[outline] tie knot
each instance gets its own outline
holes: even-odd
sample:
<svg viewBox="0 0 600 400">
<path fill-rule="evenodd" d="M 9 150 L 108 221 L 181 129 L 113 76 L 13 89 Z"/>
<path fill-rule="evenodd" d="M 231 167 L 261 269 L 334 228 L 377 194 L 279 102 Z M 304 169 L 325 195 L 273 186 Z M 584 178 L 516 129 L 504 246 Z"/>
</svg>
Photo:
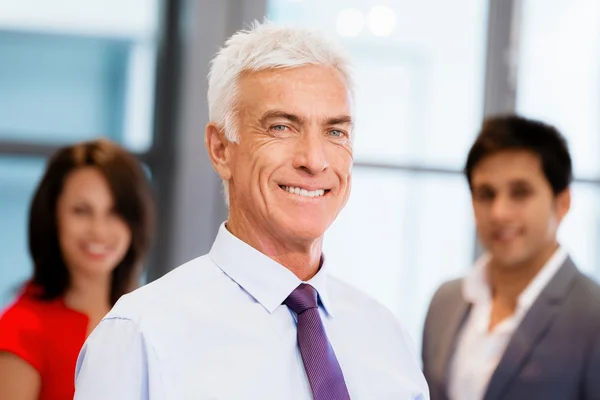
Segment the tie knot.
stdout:
<svg viewBox="0 0 600 400">
<path fill-rule="evenodd" d="M 317 302 L 317 292 L 312 286 L 302 283 L 284 300 L 284 304 L 289 308 L 295 313 L 299 315 L 303 312 L 309 309 L 318 307 Z"/>
</svg>

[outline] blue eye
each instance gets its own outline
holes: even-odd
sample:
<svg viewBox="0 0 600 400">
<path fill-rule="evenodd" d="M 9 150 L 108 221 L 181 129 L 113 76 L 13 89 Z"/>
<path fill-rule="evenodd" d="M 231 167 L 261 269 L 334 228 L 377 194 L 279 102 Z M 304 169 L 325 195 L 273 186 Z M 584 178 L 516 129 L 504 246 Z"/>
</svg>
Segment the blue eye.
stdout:
<svg viewBox="0 0 600 400">
<path fill-rule="evenodd" d="M 284 125 L 275 125 L 270 128 L 272 129 L 279 132 L 286 131 L 284 130 L 288 128 Z"/>
<path fill-rule="evenodd" d="M 328 132 L 329 135 L 336 138 L 340 138 L 344 136 L 345 136 L 345 132 L 344 132 L 340 130 L 332 130 Z"/>
</svg>

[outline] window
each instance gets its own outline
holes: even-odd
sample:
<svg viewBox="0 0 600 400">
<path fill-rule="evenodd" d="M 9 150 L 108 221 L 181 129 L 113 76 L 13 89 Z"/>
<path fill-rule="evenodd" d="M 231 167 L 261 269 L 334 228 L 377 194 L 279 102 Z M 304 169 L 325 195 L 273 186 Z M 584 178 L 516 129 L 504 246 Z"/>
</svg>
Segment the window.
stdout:
<svg viewBox="0 0 600 400">
<path fill-rule="evenodd" d="M 0 1 L 0 243 L 0 309 L 10 300 L 32 271 L 27 242 L 27 223 L 30 201 L 45 167 L 46 157 L 59 146 L 103 136 L 118 142 L 138 155 L 145 155 L 153 146 L 154 94 L 160 6 L 159 0 L 105 0 L 99 1 L 57 0 L 50 2 L 40 0 Z"/>
<path fill-rule="evenodd" d="M 482 119 L 487 9 L 487 1 L 469 0 L 458 3 L 441 0 L 410 1 L 406 0 L 388 1 L 360 0 L 356 1 L 272 0 L 268 2 L 268 18 L 282 23 L 320 29 L 339 38 L 348 50 L 355 67 L 354 74 L 357 85 L 357 126 L 353 191 L 348 205 L 325 236 L 324 251 L 333 274 L 371 294 L 398 315 L 418 343 L 425 313 L 434 290 L 445 280 L 462 274 L 472 265 L 475 241 L 468 188 L 461 172 L 469 148 Z"/>
<path fill-rule="evenodd" d="M 442 282 L 460 275 L 471 265 L 474 249 L 473 225 L 469 191 L 463 176 L 456 174 L 421 174 L 408 171 L 364 168 L 354 169 L 352 194 L 347 205 L 325 236 L 324 253 L 331 273 L 370 294 L 400 317 L 404 325 L 409 328 L 415 341 L 420 340 L 422 326 L 429 302 L 434 292 Z"/>
<path fill-rule="evenodd" d="M 600 241 L 600 185 L 587 183 L 576 182 L 572 187 L 572 201 L 571 208 L 561 226 L 559 233 L 559 240 L 569 251 L 571 256 L 579 269 L 596 279 L 600 279 L 600 249 L 598 245 Z"/>
<path fill-rule="evenodd" d="M 147 150 L 152 142 L 152 114 L 158 6 L 157 0 L 99 1 L 82 3 L 75 0 L 61 0 L 50 3 L 41 1 L 27 0 L 16 2 L 4 2 L 0 7 L 0 101 L 0 140 L 39 142 L 58 144 L 104 136 L 111 138 L 138 152 Z"/>
<path fill-rule="evenodd" d="M 600 150 L 600 27 L 600 3 L 594 0 L 577 0 L 566 2 L 558 0 L 524 0 L 522 8 L 518 66 L 517 111 L 529 117 L 540 119 L 556 126 L 567 138 L 573 160 L 576 181 L 572 189 L 572 206 L 559 233 L 559 239 L 567 247 L 578 266 L 596 278 L 600 278 L 600 252 L 597 247 L 600 242 L 600 163 L 598 157 Z"/>
<path fill-rule="evenodd" d="M 45 164 L 45 160 L 41 158 L 28 158 L 0 156 L 0 210 L 0 241 L 3 251 L 0 252 L 0 307 L 12 298 L 21 285 L 32 273 L 31 261 L 28 254 L 27 223 L 30 203 L 36 186 L 41 178 Z"/>
</svg>

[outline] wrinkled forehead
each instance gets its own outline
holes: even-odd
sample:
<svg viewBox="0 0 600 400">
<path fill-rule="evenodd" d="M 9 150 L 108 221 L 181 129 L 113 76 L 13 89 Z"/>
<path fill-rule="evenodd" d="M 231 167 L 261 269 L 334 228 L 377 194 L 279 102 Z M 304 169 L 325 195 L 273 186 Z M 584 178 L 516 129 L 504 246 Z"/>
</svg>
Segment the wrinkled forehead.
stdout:
<svg viewBox="0 0 600 400">
<path fill-rule="evenodd" d="M 342 73 L 334 68 L 318 65 L 306 65 L 292 68 L 269 69 L 258 71 L 252 71 L 243 73 L 238 81 L 238 105 L 266 109 L 279 109 L 284 108 L 288 111 L 305 112 L 310 114 L 330 117 L 329 113 L 354 115 L 354 100 L 353 93 L 349 84 Z"/>
</svg>

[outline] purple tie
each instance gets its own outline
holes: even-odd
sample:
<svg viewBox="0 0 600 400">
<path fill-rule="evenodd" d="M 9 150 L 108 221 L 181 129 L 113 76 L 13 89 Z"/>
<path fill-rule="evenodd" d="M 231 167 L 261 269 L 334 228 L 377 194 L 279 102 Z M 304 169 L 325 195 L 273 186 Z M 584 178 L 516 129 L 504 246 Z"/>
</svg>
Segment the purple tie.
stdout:
<svg viewBox="0 0 600 400">
<path fill-rule="evenodd" d="M 297 335 L 300 351 L 313 395 L 314 400 L 349 400 L 350 396 L 346 387 L 342 371 L 339 365 L 333 350 L 327 338 L 320 316 L 317 303 L 317 292 L 312 286 L 305 284 L 300 284 L 286 299 L 283 303 L 297 315 Z"/>
</svg>

